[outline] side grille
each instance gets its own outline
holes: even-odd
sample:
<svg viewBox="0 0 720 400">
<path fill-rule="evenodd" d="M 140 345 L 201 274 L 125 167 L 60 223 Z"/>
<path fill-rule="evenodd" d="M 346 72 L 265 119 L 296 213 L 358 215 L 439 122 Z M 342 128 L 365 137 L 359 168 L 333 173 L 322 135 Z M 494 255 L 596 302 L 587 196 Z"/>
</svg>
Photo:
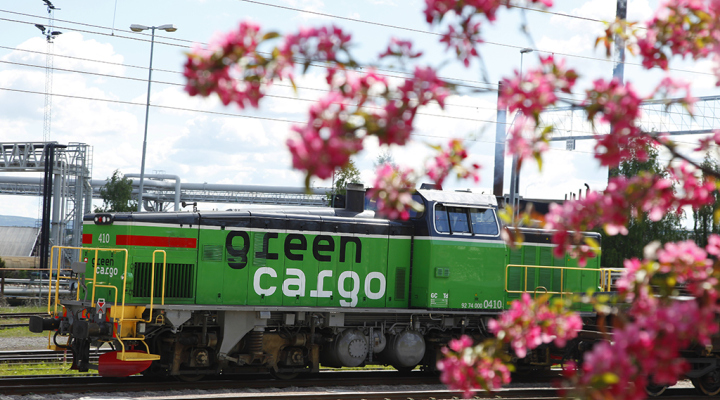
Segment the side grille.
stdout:
<svg viewBox="0 0 720 400">
<path fill-rule="evenodd" d="M 221 245 L 203 245 L 202 260 L 205 261 L 222 261 L 223 255 L 223 249 Z"/>
<path fill-rule="evenodd" d="M 405 300 L 406 293 L 405 292 L 406 268 L 397 268 L 395 276 L 395 300 Z"/>
<path fill-rule="evenodd" d="M 165 291 L 165 298 L 192 298 L 194 294 L 194 282 L 195 264 L 166 264 Z M 151 291 L 151 263 L 134 263 L 134 271 L 133 293 L 134 297 L 150 297 Z M 162 296 L 162 263 L 155 263 L 154 293 L 154 297 L 158 298 Z"/>
</svg>

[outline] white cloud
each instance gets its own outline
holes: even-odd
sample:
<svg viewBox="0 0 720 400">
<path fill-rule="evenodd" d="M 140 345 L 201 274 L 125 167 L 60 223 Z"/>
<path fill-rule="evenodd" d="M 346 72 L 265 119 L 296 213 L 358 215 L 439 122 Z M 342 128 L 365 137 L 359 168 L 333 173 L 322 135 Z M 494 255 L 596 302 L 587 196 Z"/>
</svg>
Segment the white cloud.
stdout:
<svg viewBox="0 0 720 400">
<path fill-rule="evenodd" d="M 649 0 L 629 0 L 627 13 L 628 11 L 627 19 L 630 21 L 637 21 L 642 23 L 652 18 L 654 12 L 648 1 Z"/>
<path fill-rule="evenodd" d="M 394 7 L 398 5 L 395 2 L 395 0 L 365 0 L 369 3 L 373 5 L 392 6 Z"/>
<path fill-rule="evenodd" d="M 324 1 L 320 0 L 282 0 L 282 4 L 283 3 L 290 7 L 299 9 L 306 12 L 302 12 L 292 19 L 297 19 L 305 21 L 314 20 L 325 20 L 331 18 L 322 15 L 312 14 L 315 12 L 324 12 L 325 5 Z"/>
<path fill-rule="evenodd" d="M 75 32 L 66 32 L 56 38 L 51 46 L 53 57 L 53 66 L 58 69 L 75 70 L 123 76 L 126 68 L 118 64 L 123 64 L 124 57 L 116 53 L 112 45 L 108 43 L 101 43 L 93 39 L 85 40 L 82 34 Z M 44 67 L 46 63 L 46 55 L 48 51 L 48 45 L 43 37 L 34 37 L 18 45 L 14 51 L 1 57 L 5 61 L 28 63 Z"/>
</svg>

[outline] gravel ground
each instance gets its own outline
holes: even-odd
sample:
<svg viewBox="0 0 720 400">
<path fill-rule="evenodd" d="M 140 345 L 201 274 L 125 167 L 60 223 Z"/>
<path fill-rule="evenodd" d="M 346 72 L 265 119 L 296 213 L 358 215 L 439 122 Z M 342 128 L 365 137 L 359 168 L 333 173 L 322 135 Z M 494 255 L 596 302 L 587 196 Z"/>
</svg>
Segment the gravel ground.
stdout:
<svg viewBox="0 0 720 400">
<path fill-rule="evenodd" d="M 46 336 L 39 337 L 16 337 L 0 338 L 0 351 L 21 350 L 32 350 L 36 349 L 41 350 L 46 349 L 47 347 L 48 340 Z"/>
</svg>

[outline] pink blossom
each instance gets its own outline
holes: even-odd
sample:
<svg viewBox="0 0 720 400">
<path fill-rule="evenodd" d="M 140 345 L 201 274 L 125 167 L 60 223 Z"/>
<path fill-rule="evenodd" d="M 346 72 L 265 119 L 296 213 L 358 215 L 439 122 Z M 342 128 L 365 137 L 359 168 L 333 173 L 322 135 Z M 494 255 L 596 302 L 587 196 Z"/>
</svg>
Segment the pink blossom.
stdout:
<svg viewBox="0 0 720 400">
<path fill-rule="evenodd" d="M 636 400 L 645 398 L 644 387 L 649 383 L 650 375 L 654 384 L 673 385 L 689 367 L 679 353 L 690 344 L 693 338 L 701 338 L 701 343 L 709 343 L 709 336 L 717 331 L 717 326 L 714 322 L 714 313 L 701 310 L 695 301 L 672 301 L 667 305 L 663 305 L 654 298 L 646 296 L 643 309 L 630 311 L 636 319 L 622 327 L 614 329 L 613 342 L 601 342 L 595 345 L 592 351 L 586 354 L 577 386 L 587 393 L 580 397 L 596 398 L 612 398 L 620 400 Z M 598 379 L 608 374 L 615 375 L 616 381 L 604 382 Z"/>
<path fill-rule="evenodd" d="M 368 134 L 377 136 L 381 144 L 393 144 L 404 145 L 410 137 L 413 129 L 414 119 L 420 106 L 428 105 L 432 100 L 436 102 L 443 108 L 445 99 L 449 94 L 446 83 L 437 77 L 435 70 L 430 67 L 415 67 L 413 78 L 407 79 L 398 87 L 396 93 L 386 95 L 387 100 L 382 112 L 373 114 L 374 123 L 366 126 Z"/>
<path fill-rule="evenodd" d="M 387 164 L 380 165 L 376 173 L 376 178 L 372 188 L 369 192 L 369 196 L 377 200 L 378 214 L 386 217 L 390 219 L 398 219 L 407 220 L 409 217 L 409 209 L 420 209 L 423 207 L 412 199 L 412 193 L 415 187 L 415 180 L 411 177 L 412 170 Z"/>
<path fill-rule="evenodd" d="M 552 241 L 558 246 L 555 250 L 556 256 L 562 256 L 566 251 L 581 259 L 593 256 L 591 252 L 586 252 L 580 247 L 572 246 L 584 244 L 584 237 L 581 232 L 592 230 L 597 227 L 605 227 L 607 234 L 620 233 L 616 227 L 626 226 L 630 218 L 634 218 L 637 211 L 646 212 L 653 219 L 657 220 L 668 213 L 686 206 L 697 208 L 714 203 L 713 191 L 714 183 L 707 181 L 702 181 L 696 176 L 696 172 L 686 163 L 672 166 L 669 170 L 671 178 L 682 183 L 682 192 L 676 193 L 672 185 L 672 181 L 650 173 L 642 173 L 632 178 L 616 177 L 611 179 L 605 192 L 592 192 L 582 199 L 566 202 L 561 206 L 552 204 L 546 219 L 546 228 L 555 230 Z"/>
<path fill-rule="evenodd" d="M 446 32 L 442 35 L 441 42 L 447 45 L 446 49 L 453 49 L 457 57 L 468 67 L 472 57 L 478 57 L 476 45 L 482 42 L 480 35 L 481 22 L 476 19 L 480 16 L 484 16 L 487 21 L 492 22 L 496 20 L 497 11 L 502 7 L 512 8 L 512 4 L 504 0 L 425 0 L 425 8 L 424 13 L 428 24 L 439 24 L 450 19 L 446 16 L 452 12 L 459 21 L 449 23 Z M 541 3 L 549 7 L 552 6 L 552 0 L 532 0 L 531 3 Z"/>
<path fill-rule="evenodd" d="M 509 138 L 507 144 L 509 154 L 517 155 L 521 161 L 527 158 L 533 157 L 540 162 L 543 153 L 549 149 L 549 142 L 547 134 L 550 131 L 544 131 L 539 135 L 535 135 L 536 124 L 534 120 L 521 114 L 515 120 L 509 132 Z"/>
<path fill-rule="evenodd" d="M 439 147 L 435 148 L 439 153 L 426 164 L 426 173 L 437 185 L 441 187 L 444 181 L 453 169 L 455 169 L 458 179 L 464 179 L 472 177 L 476 183 L 480 181 L 479 172 L 480 166 L 477 164 L 472 164 L 468 167 L 463 166 L 462 163 L 468 156 L 467 152 L 461 140 L 457 139 L 451 139 L 446 150 Z"/>
<path fill-rule="evenodd" d="M 564 61 L 555 62 L 553 55 L 546 57 L 540 57 L 541 65 L 538 69 L 532 69 L 522 76 L 516 70 L 512 79 L 503 79 L 500 96 L 501 105 L 507 106 L 510 112 L 519 110 L 525 115 L 530 116 L 539 122 L 539 114 L 549 106 L 555 104 L 558 99 L 556 92 L 570 93 L 578 76 L 575 70 L 564 68 Z"/>
<path fill-rule="evenodd" d="M 500 388 L 504 384 L 510 383 L 511 377 L 511 367 L 504 362 L 501 356 L 496 355 L 497 349 L 492 345 L 480 344 L 473 346 L 473 340 L 466 335 L 460 338 L 451 340 L 448 346 L 442 349 L 443 357 L 437 363 L 437 367 L 441 372 L 441 381 L 453 390 L 462 390 L 465 398 L 473 397 L 473 391 L 480 388 L 490 391 Z"/>
<path fill-rule="evenodd" d="M 307 171 L 308 176 L 315 175 L 322 179 L 331 177 L 334 170 L 347 164 L 349 157 L 362 149 L 362 139 L 356 137 L 352 131 L 347 129 L 347 106 L 342 95 L 332 91 L 309 109 L 309 122 L 304 126 L 293 126 L 292 130 L 297 133 L 296 137 L 287 140 L 287 145 L 293 157 L 293 167 Z"/>
<path fill-rule="evenodd" d="M 587 97 L 585 104 L 588 116 L 588 120 L 594 123 L 597 115 L 601 121 L 611 124 L 613 132 L 607 135 L 596 135 L 597 141 L 595 148 L 595 157 L 600 160 L 601 165 L 615 166 L 632 155 L 643 161 L 647 160 L 647 153 L 645 149 L 650 142 L 649 138 L 642 133 L 638 126 L 640 115 L 640 104 L 644 99 L 636 94 L 630 83 L 623 85 L 616 78 L 609 82 L 599 79 L 594 82 L 594 88 L 587 91 Z"/>
<path fill-rule="evenodd" d="M 720 256 L 720 236 L 716 234 L 713 234 L 708 237 L 708 244 L 706 248 L 707 253 L 711 254 L 715 256 Z"/>
<path fill-rule="evenodd" d="M 648 69 L 656 66 L 664 69 L 668 69 L 668 60 L 672 55 L 689 56 L 695 59 L 707 57 L 712 51 L 717 51 L 719 39 L 717 32 L 720 27 L 720 11 L 716 1 L 678 0 L 666 0 L 656 13 L 653 19 L 647 22 L 647 31 L 645 37 L 638 39 L 638 45 L 643 61 L 643 66 Z"/>
<path fill-rule="evenodd" d="M 302 62 L 308 63 L 312 61 L 338 61 L 337 52 L 346 52 L 351 39 L 351 35 L 347 34 L 339 27 L 333 26 L 319 28 L 311 27 L 301 28 L 298 33 L 286 35 L 283 43 L 280 47 L 280 57 L 290 65 L 294 65 L 293 61 L 298 55 L 302 57 Z"/>
<path fill-rule="evenodd" d="M 420 57 L 423 53 L 419 51 L 415 53 L 412 48 L 412 42 L 408 40 L 400 40 L 393 37 L 390 42 L 385 52 L 380 54 L 379 58 L 384 58 L 390 56 L 398 57 L 402 59 L 404 58 L 411 59 Z"/>
<path fill-rule="evenodd" d="M 465 67 L 469 67 L 470 61 L 472 57 L 478 57 L 479 54 L 475 46 L 483 41 L 480 37 L 480 22 L 472 22 L 470 16 L 459 25 L 463 29 L 458 32 L 453 25 L 448 25 L 448 31 L 442 35 L 441 43 L 446 43 L 446 49 L 454 49 L 457 57 L 463 61 Z"/>
<path fill-rule="evenodd" d="M 186 90 L 191 96 L 197 95 L 208 96 L 213 93 L 217 94 L 225 106 L 234 101 L 241 109 L 247 106 L 258 107 L 258 102 L 264 96 L 262 85 L 266 70 L 259 58 L 256 51 L 257 46 L 263 39 L 258 25 L 250 22 L 241 22 L 238 29 L 223 35 L 217 35 L 205 50 L 196 45 L 189 55 L 184 70 L 184 75 L 187 79 Z M 239 68 L 241 60 L 245 67 Z"/>
<path fill-rule="evenodd" d="M 511 308 L 502 314 L 498 320 L 493 319 L 488 322 L 488 329 L 499 338 L 498 339 L 511 344 L 512 349 L 518 357 L 522 358 L 526 356 L 528 350 L 532 350 L 542 344 L 553 342 L 559 347 L 564 347 L 567 341 L 576 337 L 578 332 L 582 327 L 582 322 L 579 316 L 574 313 L 565 311 L 559 306 L 548 306 L 545 300 L 533 301 L 528 293 L 523 293 L 521 299 L 512 302 Z"/>
<path fill-rule="evenodd" d="M 657 86 L 652 96 L 650 97 L 655 97 L 668 98 L 677 97 L 677 93 L 684 91 L 686 95 L 678 102 L 681 104 L 687 109 L 688 113 L 693 114 L 694 104 L 696 100 L 691 94 L 690 83 L 667 76 L 666 75 Z"/>
</svg>

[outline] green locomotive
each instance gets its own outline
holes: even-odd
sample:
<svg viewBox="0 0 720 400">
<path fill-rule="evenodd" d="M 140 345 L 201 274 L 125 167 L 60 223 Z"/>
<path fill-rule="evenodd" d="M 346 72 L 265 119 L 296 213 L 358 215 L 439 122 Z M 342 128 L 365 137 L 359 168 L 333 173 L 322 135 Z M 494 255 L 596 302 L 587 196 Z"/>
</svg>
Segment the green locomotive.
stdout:
<svg viewBox="0 0 720 400">
<path fill-rule="evenodd" d="M 91 214 L 84 217 L 82 261 L 72 266 L 78 272 L 80 288 L 76 299 L 56 302 L 49 318 L 33 318 L 29 328 L 35 332 L 48 331 L 55 336 L 50 348 L 70 347 L 74 354 L 74 368 L 81 370 L 97 368 L 102 376 L 125 376 L 139 372 L 193 379 L 212 374 L 257 371 L 268 371 L 281 378 L 319 370 L 319 366 L 350 367 L 373 364 L 391 365 L 403 371 L 420 365 L 433 368 L 441 347 L 462 333 L 481 337 L 488 334 L 485 321 L 503 311 L 523 292 L 561 296 L 599 288 L 601 274 L 599 258 L 592 259 L 581 269 L 573 259 L 553 257 L 549 231 L 523 230 L 526 240 L 520 249 L 511 249 L 501 240 L 496 199 L 489 195 L 421 189 L 413 195 L 426 211 L 413 214 L 408 222 L 375 218 L 375 212 L 365 209 L 365 193 L 362 187 L 349 186 L 345 209 L 288 207 L 279 206 L 224 212 Z M 542 348 L 518 362 L 536 365 L 552 364 L 549 348 Z M 102 355 L 98 366 L 89 363 L 90 347 L 108 343 L 116 350 Z M 590 310 L 578 309 L 590 316 Z"/>
</svg>

